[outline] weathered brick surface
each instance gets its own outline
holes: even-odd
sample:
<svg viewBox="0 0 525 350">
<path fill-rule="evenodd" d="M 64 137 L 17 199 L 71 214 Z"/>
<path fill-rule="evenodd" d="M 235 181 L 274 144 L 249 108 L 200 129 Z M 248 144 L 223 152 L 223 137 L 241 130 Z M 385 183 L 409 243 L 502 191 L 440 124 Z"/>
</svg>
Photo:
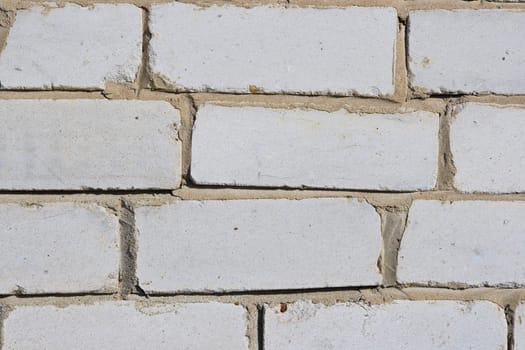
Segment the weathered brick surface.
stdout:
<svg viewBox="0 0 525 350">
<path fill-rule="evenodd" d="M 525 242 L 525 2 L 517 0 L 493 1 L 290 0 L 180 1 L 120 0 L 30 1 L 0 0 L 0 349 L 10 349 L 324 349 L 456 349 L 525 350 L 525 270 L 523 262 Z"/>
<path fill-rule="evenodd" d="M 148 303 L 121 302 L 97 302 L 90 304 L 70 305 L 65 307 L 49 306 L 26 306 L 14 308 L 6 317 L 3 332 L 4 339 L 3 348 L 7 350 L 48 349 L 64 350 L 85 349 L 129 349 L 152 348 L 161 350 L 174 348 L 203 350 L 213 348 L 240 350 L 247 350 L 246 328 L 247 320 L 246 310 L 242 307 L 230 304 L 212 303 L 186 304 Z"/>
<path fill-rule="evenodd" d="M 231 6 L 215 6 L 204 8 L 190 4 L 170 3 L 153 5 L 151 17 L 150 63 L 154 72 L 179 89 L 197 91 L 255 92 L 261 91 L 273 93 L 338 94 L 345 95 L 354 94 L 372 96 L 392 95 L 394 91 L 394 79 L 395 41 L 397 30 L 396 11 L 392 8 L 351 7 L 327 9 L 263 7 L 247 8 Z"/>
<path fill-rule="evenodd" d="M 493 10 L 447 10 L 413 11 L 409 14 L 408 58 L 412 87 L 431 93 L 468 93 L 525 94 L 525 42 L 523 38 L 525 31 L 525 12 L 509 10 Z"/>
<path fill-rule="evenodd" d="M 104 88 L 106 82 L 134 82 L 141 61 L 142 49 L 142 16 L 140 8 L 127 4 L 97 4 L 91 7 L 85 7 L 69 4 L 64 7 L 52 8 L 38 6 L 17 12 L 16 20 L 9 33 L 6 46 L 0 55 L 0 87 L 10 89 L 91 88 Z"/>
<path fill-rule="evenodd" d="M 514 334 L 514 350 L 521 350 L 525 349 L 525 303 L 521 302 L 517 307 L 515 314 L 515 320 L 513 332 Z"/>
<path fill-rule="evenodd" d="M 454 283 L 482 286 L 507 285 L 525 285 L 525 269 L 522 264 L 525 239 L 523 234 L 525 206 L 525 202 L 465 201 L 448 202 L 434 201 L 415 201 L 409 211 L 407 226 L 402 239 L 399 253 L 398 278 L 401 283 L 436 283 L 444 285 Z"/>
<path fill-rule="evenodd" d="M 0 102 L 0 115 L 4 124 L 0 131 L 0 164 L 0 189 L 15 190 L 63 190 L 93 188 L 110 189 L 137 189 L 156 188 L 167 189 L 179 187 L 181 173 L 180 145 L 175 124 L 179 124 L 179 113 L 166 102 L 145 101 L 63 100 L 10 100 Z"/>
<path fill-rule="evenodd" d="M 119 269 L 119 245 L 118 218 L 107 209 L 96 205 L 85 205 L 70 203 L 43 203 L 23 206 L 19 204 L 0 204 L 0 266 L 0 294 L 12 294 L 110 292 L 116 291 L 118 285 Z"/>
<path fill-rule="evenodd" d="M 192 144 L 192 157 L 191 176 L 196 183 L 205 184 L 242 186 L 303 187 L 363 189 L 378 190 L 424 190 L 433 188 L 437 177 L 438 135 L 439 121 L 437 115 L 427 112 L 400 114 L 377 114 L 359 115 L 341 111 L 330 113 L 312 110 L 285 110 L 254 107 L 226 107 L 207 105 L 199 109 L 195 123 Z"/>
<path fill-rule="evenodd" d="M 376 285 L 382 281 L 376 265 L 381 249 L 381 228 L 380 219 L 374 208 L 366 203 L 348 199 L 282 200 L 178 201 L 170 205 L 135 208 L 138 240 L 138 263 L 137 272 L 142 289 L 154 292 L 290 289 L 360 285 Z"/>
<path fill-rule="evenodd" d="M 525 191 L 525 178 L 523 174 L 525 170 L 525 143 L 522 138 L 525 131 L 525 108 L 480 104 L 470 103 L 456 107 L 455 115 L 452 119 L 450 133 L 451 138 L 450 143 L 456 171 L 454 185 L 458 190 L 467 192 L 511 193 Z"/>
<path fill-rule="evenodd" d="M 313 350 L 336 349 L 414 349 L 418 348 L 431 349 L 506 349 L 507 337 L 506 321 L 504 311 L 495 304 L 484 301 L 469 302 L 447 301 L 398 301 L 383 305 L 371 305 L 352 303 L 342 303 L 329 306 L 307 302 L 299 302 L 288 305 L 286 311 L 282 312 L 282 307 L 265 309 L 265 349 L 274 350 L 308 349 Z"/>
</svg>

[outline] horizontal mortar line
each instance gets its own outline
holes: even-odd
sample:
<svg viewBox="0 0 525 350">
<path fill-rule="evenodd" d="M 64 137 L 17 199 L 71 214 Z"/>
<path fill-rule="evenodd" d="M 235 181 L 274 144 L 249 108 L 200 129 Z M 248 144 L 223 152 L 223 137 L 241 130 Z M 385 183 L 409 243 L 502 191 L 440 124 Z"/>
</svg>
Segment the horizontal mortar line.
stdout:
<svg viewBox="0 0 525 350">
<path fill-rule="evenodd" d="M 147 189 L 119 190 L 110 189 L 110 190 L 95 189 L 91 190 L 87 189 L 85 190 L 0 190 L 0 196 L 17 195 L 85 195 L 113 195 L 117 196 L 132 195 L 145 195 L 143 194 L 160 195 L 165 194 L 172 195 L 173 191 L 172 189 L 155 189 L 151 190 Z"/>
<path fill-rule="evenodd" d="M 393 107 L 406 105 L 415 102 L 435 101 L 442 100 L 447 103 L 461 103 L 463 98 L 467 100 L 463 102 L 474 102 L 493 99 L 492 103 L 501 104 L 516 104 L 525 103 L 525 95 L 506 95 L 488 94 L 484 95 L 466 94 L 435 94 L 420 96 L 412 96 L 402 102 L 393 97 L 389 98 L 353 95 L 344 96 L 330 95 L 272 94 L 237 93 L 217 92 L 209 92 L 169 91 L 146 89 L 140 89 L 139 94 L 147 91 L 148 95 L 141 94 L 130 97 L 111 96 L 114 94 L 118 94 L 122 91 L 100 90 L 32 90 L 26 89 L 24 90 L 0 90 L 0 101 L 22 99 L 81 99 L 127 101 L 144 101 L 169 100 L 170 96 L 176 97 L 181 96 L 191 96 L 195 98 L 201 97 L 205 100 L 209 99 L 212 104 L 215 97 L 246 97 L 246 100 L 216 101 L 218 103 L 243 103 L 243 106 L 248 106 L 252 103 L 259 105 L 266 103 L 270 105 L 282 98 L 290 98 L 290 101 L 279 101 L 279 104 L 301 105 L 309 103 L 308 98 L 323 98 L 328 102 L 341 102 L 350 103 L 354 101 L 365 102 L 375 102 L 390 103 Z M 268 97 L 267 101 L 253 100 L 261 97 Z M 305 100 L 293 101 L 294 97 Z M 77 94 L 88 94 L 79 96 Z M 308 107 L 314 109 L 316 107 Z"/>
<path fill-rule="evenodd" d="M 99 89 L 87 89 L 65 88 L 63 89 L 0 89 L 0 100 L 17 98 L 10 95 L 34 95 L 38 94 L 47 95 L 51 93 L 63 94 L 72 93 L 79 93 L 100 94 L 98 99 L 121 100 L 152 100 L 151 96 L 144 96 L 140 94 L 142 92 L 165 94 L 176 96 L 185 95 L 197 95 L 202 94 L 222 96 L 256 96 L 279 97 L 323 97 L 337 99 L 353 98 L 365 100 L 381 101 L 395 103 L 401 103 L 393 96 L 372 96 L 337 94 L 318 94 L 277 92 L 273 93 L 254 93 L 240 92 L 208 91 L 177 90 L 175 89 L 146 89 L 144 88 L 136 89 L 140 95 L 131 97 L 112 97 L 112 94 L 117 94 L 123 92 L 117 89 L 113 90 Z M 127 88 L 122 87 L 123 90 Z"/>
<path fill-rule="evenodd" d="M 11 88 L 7 89 L 0 86 L 0 94 L 17 93 L 43 93 L 62 92 L 66 92 L 89 93 L 102 93 L 107 90 L 99 88 L 95 87 L 93 88 L 85 87 L 64 87 L 42 88 Z"/>
<path fill-rule="evenodd" d="M 164 196 L 176 198 L 183 200 L 200 200 L 271 199 L 296 199 L 319 198 L 342 198 L 373 199 L 378 198 L 393 199 L 397 197 L 401 199 L 454 200 L 500 200 L 504 201 L 525 200 L 525 193 L 466 193 L 449 190 L 435 190 L 412 192 L 389 192 L 354 190 L 326 189 L 298 189 L 273 187 L 267 188 L 209 187 L 200 187 L 186 186 L 181 188 L 172 190 L 92 190 L 46 190 L 0 191 L 0 197 L 12 197 L 16 200 L 17 195 L 27 200 L 27 196 L 31 196 L 36 199 L 48 196 L 62 196 L 66 201 L 68 197 L 96 195 L 100 195 L 120 197 L 124 196 L 132 198 L 137 197 L 147 200 L 156 196 Z"/>
<path fill-rule="evenodd" d="M 448 300 L 456 294 L 460 299 L 485 300 L 484 296 L 491 296 L 494 292 L 505 294 L 509 293 L 524 294 L 519 299 L 525 301 L 525 287 L 508 288 L 486 287 L 473 287 L 461 289 L 442 286 L 438 287 L 404 287 L 358 286 L 354 287 L 315 288 L 299 289 L 269 290 L 242 291 L 238 292 L 223 292 L 163 293 L 153 293 L 149 294 L 133 293 L 128 296 L 122 296 L 117 293 L 106 294 L 102 293 L 69 293 L 23 294 L 0 295 L 0 305 L 13 300 L 26 300 L 64 299 L 77 300 L 80 304 L 83 298 L 103 301 L 146 300 L 154 301 L 155 299 L 162 300 L 169 298 L 181 299 L 180 301 L 188 302 L 197 301 L 201 296 L 204 301 L 221 300 L 232 303 L 245 297 L 254 303 L 265 302 L 267 297 L 282 297 L 288 300 L 293 299 L 302 300 L 310 298 L 317 299 L 330 299 L 331 293 L 336 298 L 344 297 L 344 292 L 359 293 L 365 296 L 382 295 L 389 296 L 394 300 Z M 256 300 L 259 296 L 262 300 Z M 438 294 L 444 292 L 449 294 Z"/>
<path fill-rule="evenodd" d="M 363 189 L 341 188 L 328 188 L 309 186 L 300 187 L 284 186 L 277 187 L 273 186 L 245 186 L 241 185 L 237 186 L 228 185 L 224 186 L 218 185 L 204 185 L 192 183 L 189 183 L 186 188 L 193 189 L 212 190 L 223 189 L 239 190 L 262 191 L 278 190 L 308 192 L 318 191 L 341 192 L 365 193 L 370 193 L 377 194 L 375 193 L 394 194 L 409 194 L 421 192 L 430 192 L 435 190 L 418 191 L 416 190 L 413 191 L 403 190 L 395 191 L 397 190 L 385 190 Z"/>
<path fill-rule="evenodd" d="M 500 199 L 525 198 L 525 192 L 519 193 L 486 193 L 480 192 L 472 193 L 462 192 L 455 190 L 436 190 L 438 189 L 415 191 L 399 191 L 377 190 L 347 189 L 334 189 L 307 187 L 303 188 L 285 187 L 250 187 L 214 186 L 190 184 L 181 188 L 172 191 L 172 195 L 184 198 L 186 192 L 202 193 L 207 191 L 219 193 L 227 191 L 232 194 L 255 194 L 260 193 L 265 195 L 270 194 L 275 194 L 277 198 L 282 195 L 293 194 L 331 195 L 332 194 L 364 197 L 369 196 L 381 195 L 392 196 L 411 196 L 417 198 L 421 196 L 426 197 L 437 197 L 445 195 L 448 196 L 470 198 L 476 198 L 480 197 Z"/>
<path fill-rule="evenodd" d="M 37 298 L 48 298 L 52 297 L 61 298 L 67 298 L 90 297 L 106 297 L 110 296 L 113 297 L 121 295 L 117 292 L 73 292 L 69 293 L 24 293 L 0 294 L 0 304 L 3 299 L 12 298 L 24 299 Z"/>
<path fill-rule="evenodd" d="M 142 89 L 142 91 L 147 91 L 153 93 L 157 92 L 161 93 L 178 95 L 182 94 L 199 95 L 238 96 L 252 96 L 285 97 L 311 97 L 320 98 L 324 97 L 336 99 L 356 99 L 388 102 L 398 104 L 403 104 L 412 101 L 417 101 L 429 99 L 456 99 L 473 97 L 476 98 L 525 98 L 525 94 L 504 94 L 488 93 L 484 94 L 472 93 L 460 93 L 432 94 L 412 95 L 407 100 L 400 101 L 397 96 L 371 96 L 355 94 L 345 95 L 347 94 L 317 94 L 280 92 L 272 93 L 258 93 L 236 92 L 212 91 L 181 91 L 157 89 Z"/>
<path fill-rule="evenodd" d="M 506 283 L 486 285 L 479 284 L 477 285 L 470 285 L 465 283 L 455 282 L 450 282 L 448 283 L 396 283 L 395 288 L 400 290 L 409 289 L 419 289 L 423 288 L 438 289 L 443 289 L 461 291 L 484 290 L 488 289 L 506 291 L 525 290 L 525 284 L 521 283 Z"/>
<path fill-rule="evenodd" d="M 525 98 L 525 94 L 508 94 L 486 93 L 487 94 L 481 93 L 449 93 L 441 94 L 435 93 L 431 93 L 423 96 L 424 99 L 432 98 L 449 99 L 474 98 L 480 98 L 478 99 L 489 98 Z M 416 96 L 412 96 L 412 100 L 416 100 L 420 97 Z"/>
<path fill-rule="evenodd" d="M 390 287 L 386 287 L 374 285 L 335 287 L 324 287 L 297 289 L 298 288 L 284 289 L 266 289 L 239 291 L 202 291 L 156 292 L 136 292 L 130 293 L 137 296 L 146 298 L 163 297 L 190 296 L 214 296 L 218 297 L 229 296 L 276 296 L 280 295 L 330 293 L 343 292 L 370 292 L 398 290 L 398 291 L 420 289 L 447 291 L 467 292 L 471 292 L 483 290 L 500 291 L 504 292 L 509 291 L 525 291 L 525 285 L 513 287 L 487 286 L 469 286 L 461 287 L 441 285 L 434 286 L 419 284 L 406 284 Z"/>
<path fill-rule="evenodd" d="M 375 100 L 396 103 L 398 102 L 395 96 L 370 96 L 355 94 L 343 94 L 331 93 L 331 94 L 291 92 L 259 92 L 255 93 L 241 92 L 230 92 L 210 90 L 208 91 L 165 89 L 155 88 L 157 89 L 145 89 L 142 91 L 148 91 L 153 93 L 157 92 L 162 93 L 178 95 L 183 94 L 188 94 L 192 95 L 205 94 L 223 96 L 256 96 L 279 97 L 329 97 L 334 99 L 355 98 L 366 100 Z"/>
<path fill-rule="evenodd" d="M 240 291 L 193 291 L 165 292 L 134 292 L 131 294 L 147 298 L 156 297 L 183 296 L 215 296 L 219 297 L 224 296 L 250 296 L 259 295 L 263 296 L 272 295 L 277 295 L 300 294 L 306 293 L 306 294 L 323 292 L 325 293 L 333 292 L 350 291 L 373 290 L 381 289 L 377 286 L 371 285 L 366 285 L 362 286 L 332 287 L 304 288 L 305 289 L 270 289 L 266 290 L 264 289 Z"/>
</svg>

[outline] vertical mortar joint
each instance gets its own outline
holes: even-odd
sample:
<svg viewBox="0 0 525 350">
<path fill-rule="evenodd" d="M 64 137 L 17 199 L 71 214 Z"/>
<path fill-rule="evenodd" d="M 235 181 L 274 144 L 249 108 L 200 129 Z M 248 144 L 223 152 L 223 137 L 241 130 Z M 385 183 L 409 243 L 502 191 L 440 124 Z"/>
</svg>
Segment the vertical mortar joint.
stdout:
<svg viewBox="0 0 525 350">
<path fill-rule="evenodd" d="M 264 314 L 265 312 L 264 305 L 257 305 L 257 346 L 258 350 L 264 350 Z"/>
<path fill-rule="evenodd" d="M 514 315 L 514 311 L 511 306 L 512 305 L 506 304 L 504 310 L 507 323 L 507 350 L 513 350 L 514 348 L 514 324 L 515 320 Z"/>
<path fill-rule="evenodd" d="M 181 112 L 181 129 L 179 133 L 179 139 L 181 140 L 183 149 L 182 160 L 182 179 L 183 185 L 187 185 L 192 183 L 191 178 L 191 154 L 192 136 L 194 124 L 198 107 L 195 100 L 191 94 L 186 94 L 186 107 Z"/>
<path fill-rule="evenodd" d="M 454 190 L 454 178 L 456 170 L 451 149 L 450 127 L 454 109 L 452 105 L 447 103 L 444 113 L 440 114 L 439 129 L 439 150 L 438 171 L 437 190 Z"/>
<path fill-rule="evenodd" d="M 382 248 L 380 256 L 378 260 L 378 267 L 383 277 L 382 287 L 392 287 L 397 285 L 397 270 L 398 254 L 401 242 L 401 240 L 405 230 L 408 214 L 408 208 L 400 207 L 377 207 L 376 209 L 381 219 L 381 226 Z"/>
<path fill-rule="evenodd" d="M 137 76 L 135 84 L 136 92 L 136 97 L 139 97 L 142 89 L 149 88 L 151 85 L 151 78 L 149 64 L 149 45 L 151 38 L 151 32 L 149 26 L 149 22 L 150 12 L 149 8 L 145 6 L 141 6 L 142 14 L 142 59 Z"/>
<path fill-rule="evenodd" d="M 138 283 L 136 275 L 136 268 L 137 246 L 135 228 L 135 219 L 133 207 L 126 199 L 121 199 L 121 205 L 119 218 L 120 230 L 120 249 L 121 253 L 120 268 L 120 274 L 119 278 L 120 282 L 119 294 L 124 298 L 133 292 Z"/>
</svg>

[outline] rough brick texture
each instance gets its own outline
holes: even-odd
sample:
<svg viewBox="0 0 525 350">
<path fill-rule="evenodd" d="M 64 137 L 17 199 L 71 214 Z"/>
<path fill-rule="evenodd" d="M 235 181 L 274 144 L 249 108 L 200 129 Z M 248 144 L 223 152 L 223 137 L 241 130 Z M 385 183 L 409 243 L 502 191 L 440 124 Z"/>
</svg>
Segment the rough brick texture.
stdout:
<svg viewBox="0 0 525 350">
<path fill-rule="evenodd" d="M 328 306 L 306 302 L 299 302 L 287 306 L 287 310 L 282 313 L 282 307 L 265 309 L 265 338 L 264 349 L 275 350 L 308 349 L 312 350 L 341 349 L 475 349 L 485 350 L 506 349 L 507 335 L 505 315 L 502 309 L 495 304 L 485 301 L 469 302 L 447 301 L 399 301 L 385 305 L 370 305 L 351 303 Z"/>
<path fill-rule="evenodd" d="M 0 349 L 226 349 L 230 350 L 427 349 L 525 350 L 525 1 L 393 0 L 154 0 L 0 0 Z"/>
<path fill-rule="evenodd" d="M 139 247 L 137 272 L 142 288 L 149 292 L 208 291 L 270 289 L 291 289 L 353 285 L 377 285 L 382 280 L 376 265 L 381 249 L 380 217 L 370 205 L 353 199 L 332 199 L 219 201 L 179 201 L 169 205 L 137 208 L 135 212 Z"/>
<path fill-rule="evenodd" d="M 198 109 L 193 135 L 191 176 L 196 183 L 241 186 L 272 186 L 369 189 L 374 190 L 404 190 L 433 189 L 437 177 L 438 133 L 438 116 L 427 112 L 404 114 L 373 114 L 359 115 L 341 111 L 330 113 L 318 111 L 269 109 L 254 107 L 233 108 L 208 105 Z"/>
<path fill-rule="evenodd" d="M 523 174 L 525 167 L 525 144 L 523 137 L 525 130 L 525 107 L 506 107 L 484 104 L 467 104 L 458 106 L 452 119 L 450 133 L 451 137 L 450 144 L 456 170 L 454 185 L 458 190 L 468 192 L 509 193 L 525 191 L 525 178 Z"/>
<path fill-rule="evenodd" d="M 508 94 L 525 94 L 525 42 L 522 37 L 525 32 L 525 11 L 501 10 L 433 10 L 431 11 L 412 11 L 409 16 L 409 55 L 408 60 L 411 73 L 411 86 L 432 93 L 485 93 Z"/>
<path fill-rule="evenodd" d="M 180 90 L 203 91 L 250 92 L 336 94 L 346 95 L 353 94 L 372 96 L 392 95 L 394 90 L 394 79 L 395 41 L 397 30 L 396 11 L 392 8 L 363 8 L 353 7 L 329 9 L 261 7 L 249 8 L 229 6 L 214 6 L 204 9 L 191 4 L 170 3 L 153 6 L 151 17 L 150 63 L 153 71 Z"/>
<path fill-rule="evenodd" d="M 3 120 L 3 126 L 0 130 L 0 163 L 0 188 L 11 190 L 61 190 L 91 188 L 113 189 L 176 188 L 180 182 L 180 145 L 177 138 L 176 126 L 179 122 L 178 112 L 166 102 L 143 101 L 63 100 L 13 100 L 0 102 L 0 115 Z"/>
<path fill-rule="evenodd" d="M 9 33 L 6 46 L 0 55 L 0 83 L 2 88 L 32 89 L 71 88 L 104 88 L 106 82 L 134 82 L 141 61 L 142 47 L 142 14 L 140 8 L 126 4 L 98 4 L 89 8 L 69 4 L 62 8 L 35 7 L 17 12 L 15 24 Z"/>
<path fill-rule="evenodd" d="M 455 202 L 425 201 L 415 201 L 410 209 L 406 228 L 399 253 L 398 278 L 401 283 L 431 283 L 446 284 L 455 283 L 473 285 L 504 285 L 508 286 L 525 284 L 525 269 L 522 264 L 525 239 L 523 233 L 525 202 L 461 201 Z"/>
<path fill-rule="evenodd" d="M 15 294 L 102 292 L 111 292 L 116 290 L 119 272 L 119 249 L 118 220 L 115 214 L 97 205 L 83 205 L 71 203 L 45 203 L 22 206 L 17 204 L 0 204 L 0 241 L 0 266 L 0 294 Z"/>
<path fill-rule="evenodd" d="M 525 350 L 525 303 L 521 303 L 517 308 L 515 313 L 514 336 L 514 350 Z"/>
<path fill-rule="evenodd" d="M 172 304 L 162 303 L 156 304 L 120 301 L 122 302 L 99 302 L 83 305 L 70 305 L 65 307 L 47 306 L 31 306 L 17 307 L 7 315 L 3 331 L 4 335 L 4 350 L 23 349 L 54 349 L 58 350 L 93 349 L 132 349 L 149 348 L 163 350 L 176 348 L 202 350 L 211 348 L 241 350 L 247 350 L 246 328 L 247 318 L 245 309 L 241 306 L 216 303 L 186 304 Z"/>
</svg>

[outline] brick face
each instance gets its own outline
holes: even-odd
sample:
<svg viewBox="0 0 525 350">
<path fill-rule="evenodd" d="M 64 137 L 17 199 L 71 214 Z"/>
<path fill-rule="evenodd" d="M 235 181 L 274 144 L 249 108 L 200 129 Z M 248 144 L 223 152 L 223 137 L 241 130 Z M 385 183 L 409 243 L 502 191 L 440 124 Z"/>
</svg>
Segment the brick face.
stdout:
<svg viewBox="0 0 525 350">
<path fill-rule="evenodd" d="M 451 150 L 456 169 L 455 181 L 454 185 L 459 191 L 472 192 L 505 193 L 522 192 L 525 188 L 525 180 L 522 175 L 525 164 L 525 150 L 522 136 L 525 131 L 525 107 L 507 107 L 485 104 L 468 104 L 456 107 L 456 114 L 452 119 L 450 134 L 451 138 Z"/>
<path fill-rule="evenodd" d="M 118 218 L 108 210 L 96 205 L 82 205 L 71 203 L 45 203 L 26 206 L 12 204 L 0 204 L 1 225 L 0 230 L 0 265 L 5 266 L 0 271 L 0 294 L 18 294 L 96 292 L 116 291 L 118 285 L 119 263 L 119 245 Z"/>
<path fill-rule="evenodd" d="M 421 349 L 525 350 L 525 267 L 525 205 L 525 1 L 441 1 L 240 0 L 230 1 L 66 0 L 52 3 L 7 0 L 0 3 L 0 349 L 230 349 L 234 350 Z"/>
<path fill-rule="evenodd" d="M 331 113 L 316 111 L 267 109 L 250 107 L 232 108 L 208 105 L 199 109 L 196 119 L 192 144 L 192 159 L 191 176 L 196 183 L 203 184 L 246 186 L 345 188 L 377 190 L 404 190 L 433 189 L 437 177 L 438 127 L 439 123 L 438 116 L 427 112 L 400 114 L 349 114 L 345 110 Z"/>
<path fill-rule="evenodd" d="M 262 7 L 248 8 L 229 6 L 214 6 L 203 9 L 191 4 L 169 3 L 152 6 L 151 25 L 152 38 L 149 58 L 153 72 L 162 76 L 181 90 L 202 91 L 249 92 L 256 90 L 273 93 L 334 94 L 347 95 L 354 94 L 370 96 L 392 95 L 394 90 L 393 68 L 395 56 L 394 48 L 397 29 L 396 12 L 393 8 L 361 8 L 357 7 L 326 9 Z M 363 43 L 367 43 L 367 48 L 363 51 Z M 178 46 L 182 50 L 174 50 Z"/>
<path fill-rule="evenodd" d="M 434 10 L 432 11 L 414 11 L 409 13 L 409 67 L 412 74 L 411 86 L 432 93 L 468 93 L 525 94 L 525 43 L 522 39 L 522 35 L 525 30 L 525 13 L 521 11 L 501 10 Z"/>
<path fill-rule="evenodd" d="M 502 309 L 496 305 L 485 301 L 469 302 L 447 301 L 400 301 L 383 305 L 367 305 L 351 303 L 328 306 L 303 302 L 288 305 L 284 313 L 281 308 L 267 308 L 265 314 L 265 349 L 305 349 L 320 350 L 330 348 L 364 348 L 383 349 L 400 348 L 411 349 L 415 348 L 436 349 L 448 348 L 455 349 L 506 349 L 507 337 L 505 315 Z"/>
<path fill-rule="evenodd" d="M 514 349 L 521 350 L 525 349 L 525 321 L 524 323 L 525 315 L 525 306 L 522 302 L 516 309 L 515 317 L 516 321 L 514 325 L 514 338 L 515 340 L 514 345 Z"/>
<path fill-rule="evenodd" d="M 380 218 L 372 206 L 355 200 L 331 198 L 327 199 L 289 200 L 199 201 L 179 201 L 169 205 L 137 208 L 135 212 L 139 247 L 137 272 L 142 288 L 148 292 L 219 291 L 271 289 L 291 289 L 356 285 L 378 285 L 382 280 L 376 265 L 381 249 Z"/>
<path fill-rule="evenodd" d="M 406 228 L 399 253 L 398 277 L 401 283 L 436 283 L 444 285 L 451 283 L 474 285 L 523 285 L 525 281 L 525 269 L 520 268 L 523 254 L 522 248 L 525 243 L 525 237 L 521 234 L 524 222 L 523 215 L 525 203 L 521 202 L 459 201 L 453 203 L 436 201 L 416 201 L 410 209 Z"/>
<path fill-rule="evenodd" d="M 0 169 L 0 188 L 10 190 L 64 190 L 88 188 L 116 189 L 177 188 L 180 182 L 180 147 L 175 124 L 179 123 L 179 113 L 167 103 L 151 101 L 58 100 L 57 100 L 14 100 L 0 102 L 0 114 L 5 122 L 0 132 L 0 147 L 3 151 L 1 161 L 3 165 Z"/>
<path fill-rule="evenodd" d="M 142 16 L 140 8 L 126 4 L 98 4 L 89 8 L 69 4 L 61 8 L 34 7 L 30 9 L 18 11 L 14 25 L 9 34 L 6 46 L 0 55 L 0 83 L 2 88 L 31 89 L 72 88 L 104 88 L 106 82 L 134 82 L 141 61 L 142 41 Z"/>
<path fill-rule="evenodd" d="M 207 349 L 217 347 L 222 349 L 247 350 L 246 327 L 246 313 L 242 306 L 214 303 L 190 304 L 158 304 L 124 302 L 106 302 L 87 305 L 71 305 L 59 308 L 54 306 L 31 306 L 17 307 L 8 314 L 4 326 L 4 338 L 3 349 L 84 349 L 89 348 L 136 349 L 140 348 L 173 349 L 174 343 L 178 348 Z"/>
</svg>

